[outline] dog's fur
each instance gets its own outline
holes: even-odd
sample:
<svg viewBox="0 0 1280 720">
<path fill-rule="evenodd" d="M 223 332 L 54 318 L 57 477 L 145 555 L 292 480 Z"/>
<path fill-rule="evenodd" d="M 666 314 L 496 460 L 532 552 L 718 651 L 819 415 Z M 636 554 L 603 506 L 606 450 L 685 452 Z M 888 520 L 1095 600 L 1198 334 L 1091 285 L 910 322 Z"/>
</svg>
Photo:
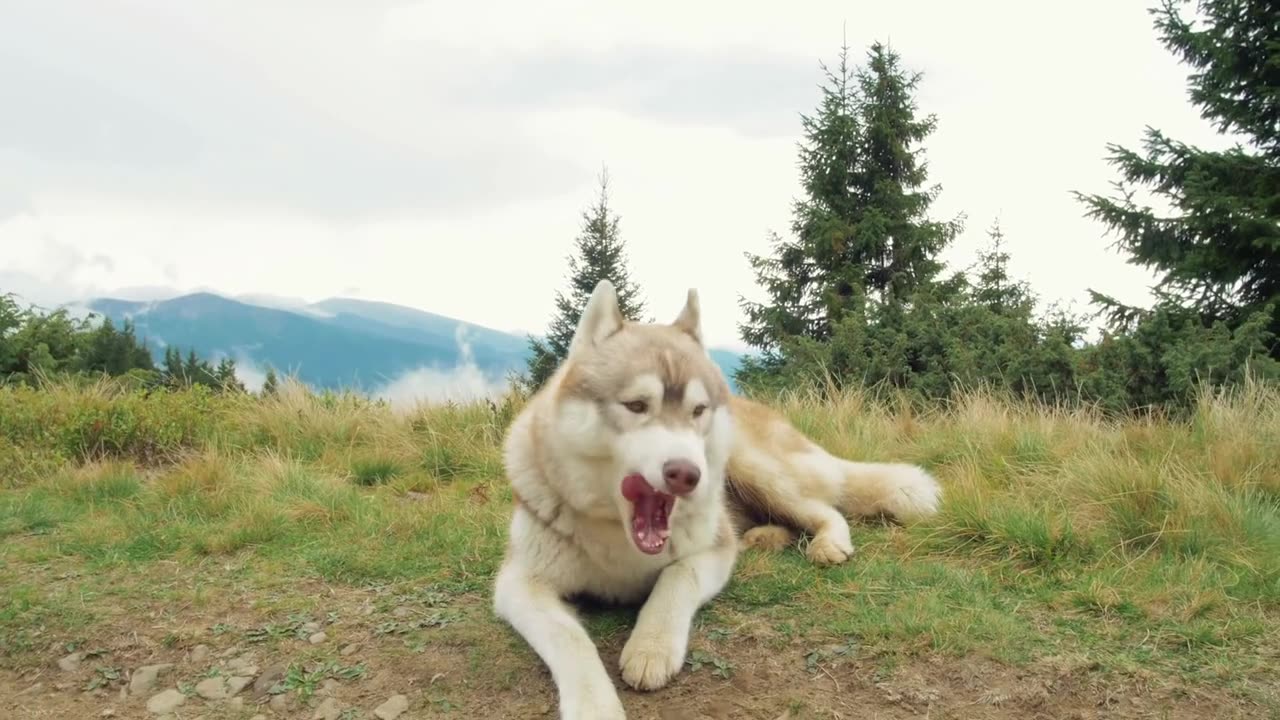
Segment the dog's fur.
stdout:
<svg viewBox="0 0 1280 720">
<path fill-rule="evenodd" d="M 512 423 L 504 445 L 505 466 L 516 499 L 506 556 L 495 582 L 494 608 L 533 648 L 553 674 L 563 720 L 625 718 L 621 701 L 593 643 L 565 600 L 582 594 L 620 603 L 642 603 L 635 627 L 620 655 L 621 677 L 631 687 L 645 691 L 663 687 L 683 666 L 692 619 L 727 583 L 741 546 L 777 546 L 791 542 L 801 530 L 811 535 L 806 554 L 816 564 L 842 563 L 854 552 L 846 516 L 887 515 L 905 523 L 937 511 L 940 487 L 922 468 L 904 464 L 850 462 L 827 453 L 769 408 L 734 395 L 703 345 L 697 292 L 690 289 L 685 307 L 673 324 L 639 324 L 622 318 L 613 284 L 602 280 L 589 299 L 564 362 Z M 632 505 L 621 490 L 624 476 L 641 473 L 650 486 L 675 495 L 663 469 L 669 459 L 696 465 L 702 477 L 691 493 L 677 498 L 669 516 L 669 537 L 659 554 L 642 553 L 632 535 Z"/>
</svg>

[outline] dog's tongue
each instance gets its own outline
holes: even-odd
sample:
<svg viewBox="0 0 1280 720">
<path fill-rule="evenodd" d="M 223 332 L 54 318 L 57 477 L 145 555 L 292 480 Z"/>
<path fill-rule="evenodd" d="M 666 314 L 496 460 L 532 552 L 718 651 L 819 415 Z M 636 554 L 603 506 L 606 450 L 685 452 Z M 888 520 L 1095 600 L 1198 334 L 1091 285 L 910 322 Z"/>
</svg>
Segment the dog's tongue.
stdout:
<svg viewBox="0 0 1280 720">
<path fill-rule="evenodd" d="M 638 548 L 646 554 L 656 554 L 662 551 L 669 536 L 668 517 L 675 500 L 673 496 L 654 490 L 640 474 L 630 474 L 623 479 L 622 494 L 633 505 L 632 530 L 633 539 Z"/>
</svg>

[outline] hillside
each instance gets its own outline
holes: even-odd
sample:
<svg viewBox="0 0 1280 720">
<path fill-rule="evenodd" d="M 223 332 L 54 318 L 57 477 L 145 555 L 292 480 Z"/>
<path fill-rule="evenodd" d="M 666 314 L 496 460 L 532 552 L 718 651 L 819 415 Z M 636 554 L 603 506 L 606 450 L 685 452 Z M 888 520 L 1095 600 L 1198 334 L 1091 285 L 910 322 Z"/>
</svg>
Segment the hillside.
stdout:
<svg viewBox="0 0 1280 720">
<path fill-rule="evenodd" d="M 0 709 L 5 717 L 155 719 L 147 704 L 181 703 L 180 717 L 372 718 L 374 709 L 402 695 L 407 717 L 554 717 L 555 692 L 539 658 L 491 613 L 490 587 L 502 555 L 512 498 L 502 472 L 500 442 L 519 402 L 426 407 L 401 415 L 355 397 L 316 397 L 288 385 L 272 399 L 194 390 L 145 394 L 104 386 L 0 387 L 0 533 Z M 825 403 L 798 397 L 777 407 L 823 445 L 847 457 L 919 461 L 937 475 L 946 495 L 940 516 L 907 528 L 868 521 L 852 526 L 857 555 L 842 567 L 809 564 L 801 546 L 744 552 L 727 588 L 695 617 L 687 666 L 669 687 L 652 693 L 622 692 L 630 718 L 801 720 L 838 717 L 1091 718 L 1272 718 L 1280 709 L 1274 658 L 1280 643 L 1280 455 L 1280 399 L 1272 388 L 1249 387 L 1233 395 L 1203 400 L 1189 419 L 1123 421 L 976 396 L 926 414 L 882 406 L 854 393 Z M 617 656 L 635 620 L 635 609 L 582 606 L 581 614 L 617 683 Z"/>
<path fill-rule="evenodd" d="M 529 349 L 526 338 L 452 318 L 394 304 L 345 298 L 333 298 L 307 305 L 259 304 L 208 293 L 197 293 L 164 300 L 145 302 L 103 298 L 87 301 L 86 306 L 118 323 L 127 318 L 135 323 L 139 336 L 146 338 L 159 359 L 168 345 L 190 348 L 207 357 L 231 356 L 244 368 L 264 371 L 267 366 L 295 373 L 300 380 L 318 388 L 374 390 L 414 371 L 432 370 L 444 377 L 461 366 L 473 364 L 490 383 L 500 383 L 511 370 L 523 370 Z M 739 362 L 739 354 L 716 348 L 711 355 L 731 380 Z"/>
</svg>

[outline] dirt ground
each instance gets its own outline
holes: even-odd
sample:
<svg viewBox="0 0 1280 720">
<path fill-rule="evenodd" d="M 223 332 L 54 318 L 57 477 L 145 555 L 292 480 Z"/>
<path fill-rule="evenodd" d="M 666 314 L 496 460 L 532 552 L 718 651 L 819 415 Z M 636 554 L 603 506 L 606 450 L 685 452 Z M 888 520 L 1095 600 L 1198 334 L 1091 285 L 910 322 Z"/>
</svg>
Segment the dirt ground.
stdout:
<svg viewBox="0 0 1280 720">
<path fill-rule="evenodd" d="M 188 577 L 161 580 L 166 598 L 136 597 L 95 609 L 93 623 L 74 632 L 32 628 L 28 651 L 0 654 L 0 716 L 20 720 L 103 718 L 238 720 L 285 718 L 324 720 L 452 718 L 557 718 L 550 674 L 505 628 L 489 620 L 487 602 L 480 596 L 447 597 L 399 588 L 353 588 L 312 582 L 264 588 L 226 578 L 226 583 Z M 698 668 L 687 667 L 668 687 L 654 693 L 621 692 L 630 719 L 646 720 L 971 718 L 975 720 L 1061 718 L 1274 718 L 1265 705 L 1217 688 L 1193 688 L 1147 676 L 1104 680 L 1085 658 L 1050 658 L 1016 669 L 983 658 L 952 659 L 929 657 L 893 666 L 860 656 L 748 629 L 712 638 L 699 629 L 691 647 L 712 649 Z M 627 626 L 601 633 L 601 653 L 621 689 L 616 667 Z M 167 664 L 150 683 L 139 668 Z M 177 706 L 147 705 L 164 693 Z M 1255 690 L 1270 702 L 1275 696 L 1275 685 Z"/>
</svg>

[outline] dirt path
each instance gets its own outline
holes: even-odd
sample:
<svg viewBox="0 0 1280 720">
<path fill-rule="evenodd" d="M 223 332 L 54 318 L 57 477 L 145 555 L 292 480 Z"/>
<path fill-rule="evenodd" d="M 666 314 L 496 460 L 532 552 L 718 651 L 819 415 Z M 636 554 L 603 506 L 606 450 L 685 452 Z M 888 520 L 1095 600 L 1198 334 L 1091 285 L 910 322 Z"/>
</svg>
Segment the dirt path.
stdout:
<svg viewBox="0 0 1280 720">
<path fill-rule="evenodd" d="M 287 718 L 326 720 L 453 717 L 555 719 L 555 700 L 548 673 L 505 629 L 487 619 L 484 602 L 423 594 L 347 589 L 319 585 L 294 587 L 295 596 L 265 602 L 247 590 L 224 593 L 200 606 L 161 602 L 121 603 L 72 640 L 57 636 L 0 672 L 0 716 L 17 720 L 104 718 L 237 720 Z M 1266 709 L 1217 689 L 1197 690 L 1151 678 L 1103 681 L 1086 660 L 1050 659 L 1019 670 L 981 659 L 951 660 L 935 657 L 896 667 L 848 654 L 843 647 L 814 648 L 801 640 L 761 643 L 746 632 L 736 640 L 697 633 L 694 662 L 666 689 L 650 694 L 622 693 L 630 718 L 646 720 L 971 718 L 975 720 L 1055 718 L 1272 718 Z M 614 669 L 627 628 L 606 632 L 601 654 Z M 311 606 L 312 612 L 281 612 L 296 602 Z"/>
</svg>

